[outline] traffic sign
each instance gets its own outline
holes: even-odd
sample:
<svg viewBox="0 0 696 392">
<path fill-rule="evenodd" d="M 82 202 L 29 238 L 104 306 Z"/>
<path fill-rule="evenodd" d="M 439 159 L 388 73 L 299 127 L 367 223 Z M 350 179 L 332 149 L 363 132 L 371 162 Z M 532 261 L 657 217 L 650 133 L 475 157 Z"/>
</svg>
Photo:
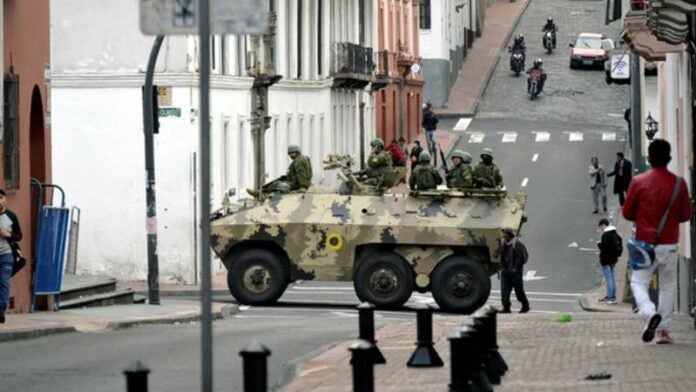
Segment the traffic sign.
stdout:
<svg viewBox="0 0 696 392">
<path fill-rule="evenodd" d="M 143 33 L 149 35 L 195 35 L 199 29 L 198 0 L 140 0 L 140 28 Z M 268 18 L 269 0 L 210 0 L 210 28 L 212 34 L 241 34 L 260 35 L 264 33 L 268 26 Z"/>
</svg>

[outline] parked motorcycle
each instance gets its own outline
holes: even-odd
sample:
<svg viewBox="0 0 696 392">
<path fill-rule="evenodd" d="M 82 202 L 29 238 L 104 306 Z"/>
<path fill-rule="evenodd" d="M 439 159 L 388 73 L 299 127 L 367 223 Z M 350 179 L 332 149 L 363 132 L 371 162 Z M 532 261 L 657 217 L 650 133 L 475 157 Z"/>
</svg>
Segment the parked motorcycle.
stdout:
<svg viewBox="0 0 696 392">
<path fill-rule="evenodd" d="M 544 41 L 543 39 L 544 47 L 548 53 L 546 54 L 551 54 L 553 49 L 553 43 L 554 39 L 552 31 L 546 31 L 544 34 Z"/>
<path fill-rule="evenodd" d="M 518 77 L 525 67 L 525 56 L 523 52 L 519 51 L 513 51 L 510 57 L 510 68 L 512 72 L 514 72 L 515 76 Z"/>
</svg>

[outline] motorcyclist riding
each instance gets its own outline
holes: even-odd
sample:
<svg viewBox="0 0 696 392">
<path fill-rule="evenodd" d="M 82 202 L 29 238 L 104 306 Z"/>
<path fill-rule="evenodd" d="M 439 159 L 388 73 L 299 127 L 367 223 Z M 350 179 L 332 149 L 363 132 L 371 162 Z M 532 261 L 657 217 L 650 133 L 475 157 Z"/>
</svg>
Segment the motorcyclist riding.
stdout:
<svg viewBox="0 0 696 392">
<path fill-rule="evenodd" d="M 522 56 L 522 69 L 524 66 L 524 62 L 526 59 L 526 45 L 524 41 L 524 36 L 521 34 L 514 38 L 513 46 L 510 48 L 510 52 L 514 55 L 516 53 L 520 53 Z M 514 67 L 513 61 L 513 56 L 510 57 L 510 66 L 512 70 Z"/>
<path fill-rule="evenodd" d="M 542 67 L 543 63 L 542 59 L 536 59 L 533 64 L 533 67 L 526 72 L 530 75 L 527 81 L 527 91 L 530 92 L 531 84 L 532 79 L 538 79 L 538 91 L 539 93 L 543 92 L 544 84 L 547 77 L 545 72 Z"/>
<path fill-rule="evenodd" d="M 559 30 L 554 22 L 552 17 L 549 17 L 546 23 L 542 29 L 543 32 L 545 33 L 549 31 L 552 33 L 553 43 L 553 47 L 555 50 L 556 46 L 556 32 Z M 543 38 L 542 37 L 542 47 L 544 44 Z"/>
</svg>

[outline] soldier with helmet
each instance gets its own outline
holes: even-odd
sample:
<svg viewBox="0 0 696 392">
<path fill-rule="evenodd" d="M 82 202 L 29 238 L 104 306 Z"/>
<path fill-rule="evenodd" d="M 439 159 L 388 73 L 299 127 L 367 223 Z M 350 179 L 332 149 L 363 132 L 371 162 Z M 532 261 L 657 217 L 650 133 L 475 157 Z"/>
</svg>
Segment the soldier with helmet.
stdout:
<svg viewBox="0 0 696 392">
<path fill-rule="evenodd" d="M 252 197 L 257 197 L 262 193 L 270 193 L 274 192 L 287 193 L 294 191 L 305 191 L 311 186 L 312 172 L 311 162 L 309 157 L 302 155 L 300 147 L 296 145 L 290 145 L 287 150 L 288 154 L 292 161 L 288 167 L 287 174 L 263 186 L 261 190 L 253 189 L 247 189 L 247 191 Z"/>
<path fill-rule="evenodd" d="M 412 190 L 427 190 L 436 189 L 438 184 L 439 186 L 443 181 L 437 169 L 430 165 L 431 156 L 429 152 L 424 151 L 419 154 L 419 163 L 411 174 L 409 181 L 409 185 Z"/>
<path fill-rule="evenodd" d="M 464 189 L 473 188 L 474 183 L 473 180 L 473 170 L 471 166 L 472 157 L 470 153 L 457 149 L 451 153 L 451 159 L 455 167 L 447 173 L 447 186 L 452 189 Z"/>
<path fill-rule="evenodd" d="M 375 138 L 370 144 L 372 148 L 372 152 L 368 158 L 367 163 L 368 168 L 367 173 L 368 178 L 365 182 L 366 184 L 379 185 L 383 181 L 385 172 L 392 169 L 392 159 L 390 154 L 384 150 L 384 141 L 379 138 Z"/>
<path fill-rule="evenodd" d="M 499 168 L 493 161 L 493 150 L 490 148 L 484 148 L 480 156 L 481 160 L 474 169 L 473 173 L 475 186 L 483 188 L 501 188 L 503 185 L 503 179 Z"/>
</svg>

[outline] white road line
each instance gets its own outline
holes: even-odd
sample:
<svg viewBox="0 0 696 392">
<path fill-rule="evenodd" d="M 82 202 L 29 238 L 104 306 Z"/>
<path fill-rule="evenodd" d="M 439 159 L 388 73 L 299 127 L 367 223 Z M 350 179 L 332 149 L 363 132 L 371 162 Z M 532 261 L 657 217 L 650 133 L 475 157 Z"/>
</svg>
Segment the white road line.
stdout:
<svg viewBox="0 0 696 392">
<path fill-rule="evenodd" d="M 521 187 L 526 187 L 529 180 L 529 178 L 524 178 L 521 184 Z"/>
<path fill-rule="evenodd" d="M 616 133 L 614 132 L 603 132 L 602 135 L 602 141 L 616 141 Z"/>
<path fill-rule="evenodd" d="M 526 291 L 525 290 L 526 294 L 533 295 L 551 296 L 570 297 L 581 297 L 585 294 L 579 293 L 568 293 L 546 292 L 538 292 Z M 491 293 L 500 293 L 500 290 L 491 290 Z"/>
<path fill-rule="evenodd" d="M 620 118 L 618 117 L 623 117 L 625 116 L 621 113 L 607 113 L 607 116 L 611 117 L 615 117 Z"/>
<path fill-rule="evenodd" d="M 548 142 L 550 139 L 550 133 L 548 132 L 536 132 L 535 142 Z"/>
<path fill-rule="evenodd" d="M 456 124 L 453 129 L 455 131 L 466 131 L 472 121 L 472 118 L 460 118 Z"/>
<path fill-rule="evenodd" d="M 481 132 L 475 132 L 470 134 L 469 143 L 482 143 L 483 139 L 485 138 L 485 134 Z"/>
<path fill-rule="evenodd" d="M 514 143 L 517 139 L 517 133 L 515 132 L 504 132 L 503 135 L 502 139 L 502 143 Z"/>
<path fill-rule="evenodd" d="M 578 300 L 564 299 L 539 298 L 529 297 L 529 293 L 526 293 L 530 302 L 544 302 L 565 303 L 576 303 L 577 301 Z M 500 300 L 500 297 L 495 297 L 491 296 L 488 300 Z"/>
<path fill-rule="evenodd" d="M 325 290 L 334 291 L 339 290 L 354 291 L 354 287 L 337 287 L 317 286 L 292 286 L 288 289 L 296 290 L 317 291 Z"/>
<path fill-rule="evenodd" d="M 535 153 L 532 158 L 532 162 L 536 162 L 538 160 L 539 156 L 539 154 L 537 153 Z"/>
<path fill-rule="evenodd" d="M 572 142 L 579 141 L 583 141 L 584 136 L 582 132 L 570 132 L 569 135 L 569 141 Z"/>
</svg>

